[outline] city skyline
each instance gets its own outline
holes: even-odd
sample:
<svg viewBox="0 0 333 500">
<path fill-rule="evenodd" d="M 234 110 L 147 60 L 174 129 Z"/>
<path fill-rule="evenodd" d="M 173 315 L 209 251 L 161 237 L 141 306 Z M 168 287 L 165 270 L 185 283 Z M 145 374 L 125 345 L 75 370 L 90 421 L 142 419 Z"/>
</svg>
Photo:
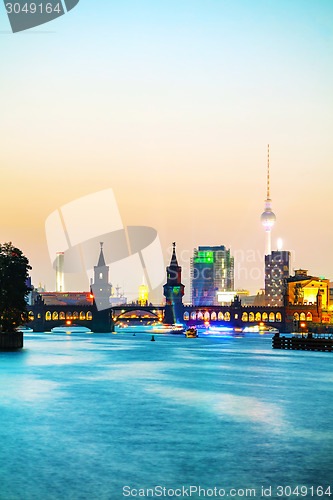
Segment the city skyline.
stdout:
<svg viewBox="0 0 333 500">
<path fill-rule="evenodd" d="M 265 194 L 266 148 L 270 143 L 271 185 L 277 222 L 272 232 L 273 251 L 278 238 L 283 238 L 283 250 L 290 250 L 295 257 L 291 267 L 308 267 L 312 274 L 333 277 L 333 266 L 327 249 L 332 245 L 330 188 L 332 155 L 330 132 L 332 125 L 332 69 L 329 63 L 332 46 L 331 4 L 323 1 L 316 4 L 273 2 L 234 3 L 216 2 L 150 3 L 145 1 L 137 5 L 130 2 L 106 6 L 99 0 L 93 5 L 81 2 L 72 12 L 47 27 L 16 35 L 8 34 L 8 18 L 0 16 L 1 40 L 6 49 L 1 54 L 1 63 L 8 75 L 1 81 L 2 133 L 2 204 L 9 208 L 0 220 L 1 241 L 12 241 L 31 259 L 33 283 L 43 282 L 49 290 L 54 289 L 55 275 L 49 260 L 44 231 L 45 219 L 58 207 L 75 199 L 108 187 L 114 190 L 125 225 L 146 225 L 156 228 L 160 237 L 166 265 L 171 241 L 176 240 L 187 292 L 189 288 L 189 262 L 184 258 L 200 245 L 226 245 L 235 257 L 235 287 L 256 290 L 264 286 L 264 235 L 259 219 Z M 237 254 L 244 254 L 241 276 L 237 272 Z M 74 275 L 72 289 L 83 289 L 83 283 L 76 284 Z M 255 267 L 258 276 L 249 276 Z"/>
</svg>

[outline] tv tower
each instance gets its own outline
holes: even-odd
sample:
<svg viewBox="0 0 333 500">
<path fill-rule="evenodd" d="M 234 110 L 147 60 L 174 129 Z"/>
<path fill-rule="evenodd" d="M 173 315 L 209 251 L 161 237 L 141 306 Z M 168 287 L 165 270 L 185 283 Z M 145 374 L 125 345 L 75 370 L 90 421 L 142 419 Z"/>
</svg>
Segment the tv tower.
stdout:
<svg viewBox="0 0 333 500">
<path fill-rule="evenodd" d="M 270 198 L 269 171 L 269 143 L 268 145 L 268 150 L 267 173 L 267 197 L 265 203 L 265 210 L 261 216 L 261 222 L 265 229 L 266 233 L 266 240 L 265 255 L 271 255 L 271 230 L 275 223 L 276 217 L 272 210 L 272 202 Z"/>
</svg>

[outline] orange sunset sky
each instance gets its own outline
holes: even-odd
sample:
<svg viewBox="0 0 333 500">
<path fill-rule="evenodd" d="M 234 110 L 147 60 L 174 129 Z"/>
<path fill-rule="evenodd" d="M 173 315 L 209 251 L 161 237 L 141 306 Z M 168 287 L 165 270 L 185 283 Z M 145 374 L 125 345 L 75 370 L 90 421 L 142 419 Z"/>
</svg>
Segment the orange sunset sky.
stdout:
<svg viewBox="0 0 333 500">
<path fill-rule="evenodd" d="M 252 268 L 261 269 L 265 235 L 260 223 L 265 197 L 267 147 L 270 143 L 271 195 L 277 221 L 272 233 L 273 250 L 279 237 L 283 239 L 283 248 L 293 252 L 293 268 L 304 267 L 313 274 L 333 279 L 332 172 L 333 5 L 328 1 L 181 1 L 170 0 L 106 2 L 97 0 L 93 2 L 82 2 L 71 12 L 47 25 L 25 33 L 12 34 L 4 10 L 0 11 L 0 62 L 1 192 L 0 241 L 11 241 L 22 249 L 31 261 L 33 283 L 43 282 L 48 290 L 54 290 L 55 278 L 48 255 L 44 225 L 48 215 L 62 205 L 82 196 L 107 188 L 113 188 L 125 225 L 148 225 L 158 230 L 167 263 L 171 242 L 176 240 L 184 276 L 184 284 L 189 285 L 189 263 L 186 257 L 198 245 L 226 245 L 240 256 L 235 263 L 235 286 L 254 292 L 263 286 L 263 275 L 251 274 Z M 73 278 L 67 288 L 88 287 L 88 283 Z"/>
</svg>

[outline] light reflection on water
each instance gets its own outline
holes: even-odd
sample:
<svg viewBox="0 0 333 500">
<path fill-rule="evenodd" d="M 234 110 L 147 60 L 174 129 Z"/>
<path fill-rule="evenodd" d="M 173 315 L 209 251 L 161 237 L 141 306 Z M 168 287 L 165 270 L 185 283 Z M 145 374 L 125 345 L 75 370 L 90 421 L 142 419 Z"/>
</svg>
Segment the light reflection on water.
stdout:
<svg viewBox="0 0 333 500">
<path fill-rule="evenodd" d="M 156 342 L 150 342 L 150 335 L 132 334 L 97 334 L 79 335 L 31 334 L 25 336 L 25 349 L 18 353 L 0 353 L 0 434 L 1 500 L 77 499 L 102 500 L 123 499 L 122 486 L 128 484 L 134 487 L 152 487 L 157 484 L 175 487 L 199 483 L 203 486 L 247 488 L 283 484 L 328 484 L 332 476 L 332 453 L 333 437 L 331 431 L 333 403 L 331 395 L 333 375 L 331 354 L 289 351 L 272 351 L 269 337 L 187 339 L 182 336 L 155 335 Z"/>
</svg>

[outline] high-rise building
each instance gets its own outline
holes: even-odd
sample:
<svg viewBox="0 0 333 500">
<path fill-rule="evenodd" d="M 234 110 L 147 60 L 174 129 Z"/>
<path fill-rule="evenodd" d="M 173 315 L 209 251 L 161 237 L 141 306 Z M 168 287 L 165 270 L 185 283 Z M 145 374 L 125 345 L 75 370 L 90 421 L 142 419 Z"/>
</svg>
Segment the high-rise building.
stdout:
<svg viewBox="0 0 333 500">
<path fill-rule="evenodd" d="M 194 250 L 193 258 L 191 260 L 191 297 L 193 305 L 218 305 L 218 292 L 234 291 L 234 259 L 231 255 L 229 249 L 223 246 L 200 246 Z"/>
<path fill-rule="evenodd" d="M 267 197 L 265 203 L 265 210 L 261 216 L 261 222 L 264 227 L 266 232 L 266 236 L 265 255 L 271 255 L 271 230 L 275 223 L 276 217 L 272 210 L 272 201 L 270 198 L 270 187 L 269 180 L 270 182 L 269 159 L 269 144 L 268 147 L 268 151 L 267 174 Z"/>
<path fill-rule="evenodd" d="M 291 255 L 289 251 L 274 251 L 265 256 L 265 301 L 268 306 L 283 306 L 283 297 L 284 289 L 283 291 L 284 280 L 290 276 L 290 267 Z"/>
<path fill-rule="evenodd" d="M 64 286 L 64 252 L 58 252 L 56 255 L 56 292 L 63 292 L 65 291 Z"/>
</svg>

